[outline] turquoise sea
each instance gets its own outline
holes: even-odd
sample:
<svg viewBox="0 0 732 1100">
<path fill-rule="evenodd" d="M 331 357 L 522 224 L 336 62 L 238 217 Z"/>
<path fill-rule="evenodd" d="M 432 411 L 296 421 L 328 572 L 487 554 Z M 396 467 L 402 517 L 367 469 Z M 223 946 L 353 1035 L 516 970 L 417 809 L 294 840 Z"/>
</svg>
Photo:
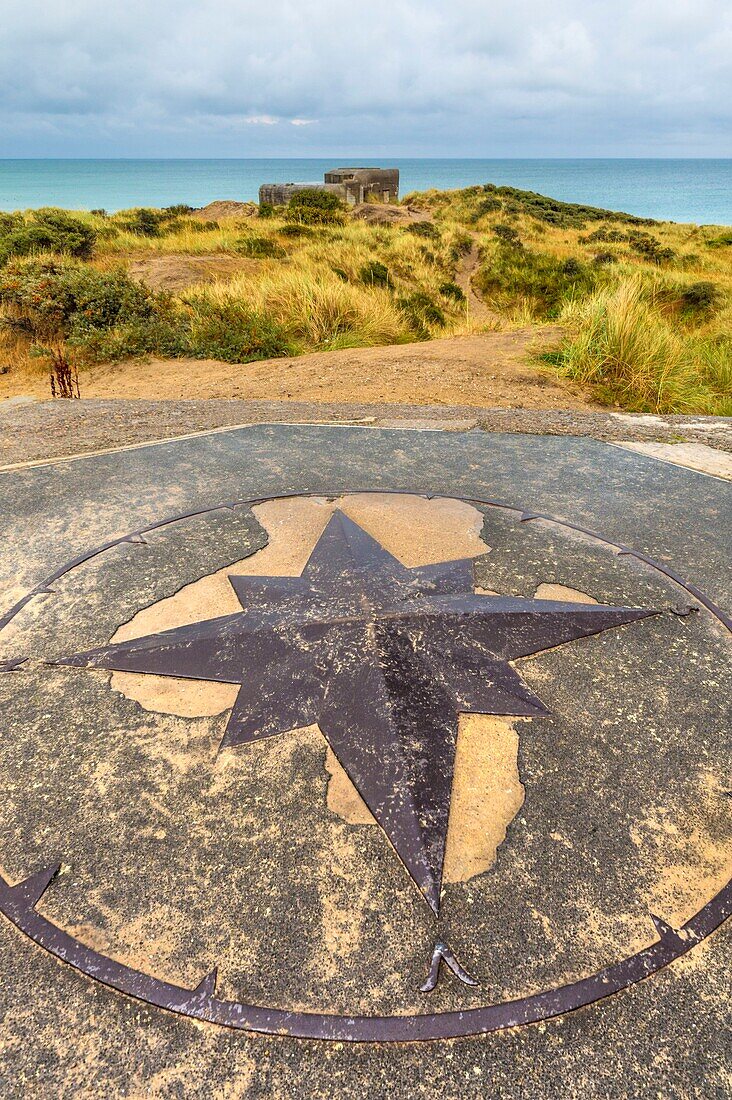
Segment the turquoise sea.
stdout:
<svg viewBox="0 0 732 1100">
<path fill-rule="evenodd" d="M 197 207 L 216 199 L 256 200 L 259 183 L 320 180 L 325 170 L 345 163 L 398 165 L 401 171 L 401 191 L 456 188 L 488 182 L 513 185 L 568 201 L 584 203 L 663 220 L 728 225 L 732 224 L 732 159 L 435 159 L 330 157 L 322 159 L 90 159 L 0 160 L 0 211 L 51 205 L 68 208 L 104 208 L 110 211 L 136 206 L 161 206 L 184 202 Z"/>
</svg>

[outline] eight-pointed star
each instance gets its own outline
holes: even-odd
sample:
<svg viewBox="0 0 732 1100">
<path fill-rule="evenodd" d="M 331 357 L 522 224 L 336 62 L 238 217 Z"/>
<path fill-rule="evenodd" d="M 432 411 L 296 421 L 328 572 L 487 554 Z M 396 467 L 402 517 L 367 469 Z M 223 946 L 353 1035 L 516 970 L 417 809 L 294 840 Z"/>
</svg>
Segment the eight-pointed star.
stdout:
<svg viewBox="0 0 732 1100">
<path fill-rule="evenodd" d="M 299 577 L 229 577 L 244 611 L 75 655 L 60 663 L 237 684 L 241 686 L 221 744 L 234 746 L 316 722 L 434 912 L 438 911 L 453 773 L 459 712 L 542 717 L 548 711 L 508 662 L 653 614 L 651 610 L 474 594 L 471 558 L 407 569 L 355 523 L 336 510 Z"/>
</svg>

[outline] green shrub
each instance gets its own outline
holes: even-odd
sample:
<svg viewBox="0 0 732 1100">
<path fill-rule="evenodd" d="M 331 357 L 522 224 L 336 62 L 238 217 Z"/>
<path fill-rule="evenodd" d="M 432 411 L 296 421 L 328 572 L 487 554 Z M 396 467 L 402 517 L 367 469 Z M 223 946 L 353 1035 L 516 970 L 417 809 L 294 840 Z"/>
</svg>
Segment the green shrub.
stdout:
<svg viewBox="0 0 732 1100">
<path fill-rule="evenodd" d="M 704 280 L 685 285 L 681 284 L 663 287 L 655 293 L 655 301 L 679 311 L 683 319 L 688 321 L 705 320 L 723 304 L 724 296 L 717 284 Z"/>
<path fill-rule="evenodd" d="M 193 232 L 201 233 L 215 231 L 220 229 L 220 223 L 214 220 L 201 220 L 191 219 L 180 224 L 189 229 Z"/>
<path fill-rule="evenodd" d="M 309 225 L 331 225 L 344 224 L 346 207 L 335 193 L 313 189 L 305 189 L 295 193 L 291 198 L 285 212 L 285 216 L 288 221 Z"/>
<path fill-rule="evenodd" d="M 631 249 L 649 261 L 658 265 L 672 260 L 676 257 L 674 251 L 670 248 L 662 246 L 659 240 L 651 235 L 640 231 L 631 231 L 627 236 Z"/>
<path fill-rule="evenodd" d="M 22 214 L 18 213 L 10 213 L 0 212 L 0 238 L 8 235 L 17 229 L 25 225 L 25 220 Z"/>
<path fill-rule="evenodd" d="M 169 216 L 165 211 L 146 208 L 137 208 L 123 213 L 119 218 L 120 225 L 125 230 L 136 235 L 148 237 L 160 237 L 163 225 L 170 220 Z"/>
<path fill-rule="evenodd" d="M 706 246 L 713 248 L 728 247 L 732 246 L 732 232 L 726 232 L 715 238 L 712 238 L 706 241 Z"/>
<path fill-rule="evenodd" d="M 132 280 L 122 268 L 107 272 L 97 271 L 85 265 L 62 260 L 26 260 L 13 260 L 0 275 L 0 298 L 4 326 L 27 338 L 33 350 L 44 354 L 48 348 L 62 344 L 76 351 L 79 360 L 90 362 L 125 359 L 150 353 L 174 357 L 217 358 L 234 363 L 290 354 L 294 351 L 284 329 L 274 320 L 239 302 L 213 303 L 204 297 L 194 298 L 185 306 Z"/>
<path fill-rule="evenodd" d="M 612 251 L 603 251 L 594 255 L 592 263 L 598 266 L 609 265 L 617 262 L 617 257 Z"/>
<path fill-rule="evenodd" d="M 606 227 L 601 227 L 591 233 L 583 237 L 579 238 L 580 243 L 619 243 L 627 240 L 627 235 L 623 232 L 617 229 L 613 229 Z"/>
<path fill-rule="evenodd" d="M 270 238 L 254 235 L 248 235 L 237 240 L 235 244 L 236 251 L 250 258 L 259 259 L 273 258 L 280 259 L 286 256 L 286 251 L 282 246 Z"/>
<path fill-rule="evenodd" d="M 111 272 L 101 272 L 85 265 L 62 260 L 26 260 L 12 260 L 0 276 L 0 303 L 4 308 L 4 324 L 27 334 L 33 341 L 40 342 L 62 339 L 81 345 L 93 334 L 109 330 L 120 324 L 148 323 L 157 317 L 170 313 L 169 300 L 134 281 L 121 268 Z"/>
<path fill-rule="evenodd" d="M 426 292 L 418 291 L 399 299 L 397 304 L 417 336 L 421 339 L 428 339 L 430 335 L 430 326 L 443 327 L 446 323 L 446 317 L 444 312 L 438 304 Z"/>
<path fill-rule="evenodd" d="M 505 307 L 527 302 L 538 315 L 549 319 L 557 315 L 565 299 L 574 295 L 590 293 L 598 277 L 596 271 L 573 258 L 563 261 L 554 256 L 521 248 L 501 246 L 495 255 L 485 262 L 475 279 L 476 285 L 485 297 L 493 299 Z"/>
<path fill-rule="evenodd" d="M 717 285 L 710 281 L 698 281 L 687 286 L 682 290 L 681 299 L 683 309 L 692 313 L 701 313 L 708 314 L 717 308 L 721 303 L 722 295 Z"/>
<path fill-rule="evenodd" d="M 260 217 L 265 219 L 274 217 L 276 212 L 275 206 L 269 202 L 261 202 L 258 211 Z"/>
<path fill-rule="evenodd" d="M 446 281 L 440 285 L 439 292 L 445 297 L 453 300 L 457 302 L 464 302 L 466 297 L 463 291 L 459 285 L 453 281 Z"/>
<path fill-rule="evenodd" d="M 388 268 L 381 262 L 377 260 L 370 260 L 361 267 L 359 273 L 360 280 L 367 285 L 389 287 L 393 285 Z"/>
<path fill-rule="evenodd" d="M 194 208 L 187 204 L 175 204 L 163 208 L 163 212 L 170 217 L 176 217 L 188 215 L 194 212 Z"/>
<path fill-rule="evenodd" d="M 81 259 L 91 256 L 97 235 L 90 225 L 64 211 L 51 208 L 34 211 L 27 220 L 20 214 L 4 215 L 0 223 L 0 265 L 13 256 L 26 256 L 45 251 L 64 253 Z"/>
<path fill-rule="evenodd" d="M 315 232 L 312 227 L 298 223 L 288 223 L 279 230 L 280 235 L 288 238 L 292 238 L 296 239 L 310 237 L 314 236 Z"/>
<path fill-rule="evenodd" d="M 271 317 L 253 310 L 245 304 L 234 301 L 213 303 L 205 298 L 193 302 L 193 312 L 190 322 L 188 353 L 197 358 L 215 358 L 230 362 L 245 362 L 294 354 L 295 350 L 284 329 Z"/>
<path fill-rule="evenodd" d="M 516 229 L 506 224 L 499 224 L 492 227 L 492 232 L 499 240 L 502 244 L 512 248 L 523 249 L 523 243 Z"/>
<path fill-rule="evenodd" d="M 470 222 L 475 223 L 485 215 L 491 214 L 503 209 L 503 205 L 501 201 L 494 197 L 481 199 L 474 207 L 470 216 Z"/>
<path fill-rule="evenodd" d="M 426 221 L 420 221 L 407 226 L 405 230 L 415 236 L 425 239 L 436 240 L 440 240 L 440 231 L 432 222 Z"/>
</svg>

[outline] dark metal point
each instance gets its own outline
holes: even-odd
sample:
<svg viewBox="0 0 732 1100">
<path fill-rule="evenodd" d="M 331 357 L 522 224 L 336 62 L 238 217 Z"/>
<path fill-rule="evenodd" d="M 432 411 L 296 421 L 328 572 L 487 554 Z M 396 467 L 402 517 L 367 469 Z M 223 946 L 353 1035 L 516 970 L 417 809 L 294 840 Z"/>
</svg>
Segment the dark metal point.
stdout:
<svg viewBox="0 0 732 1100">
<path fill-rule="evenodd" d="M 428 977 L 420 988 L 420 992 L 427 993 L 433 991 L 438 982 L 442 962 L 444 962 L 458 979 L 466 985 L 477 986 L 481 984 L 469 974 L 461 965 L 448 945 L 441 941 L 437 941 L 434 948 Z"/>
<path fill-rule="evenodd" d="M 679 938 L 679 934 L 677 930 L 673 928 L 670 924 L 651 912 L 650 915 L 660 939 L 662 940 L 668 937 Z"/>
<path fill-rule="evenodd" d="M 192 996 L 203 998 L 210 998 L 215 996 L 216 990 L 218 971 L 218 967 L 214 967 L 212 971 L 204 977 L 200 983 L 192 991 Z"/>
<path fill-rule="evenodd" d="M 4 660 L 0 660 L 0 673 L 8 673 L 16 670 L 24 663 L 28 660 L 27 656 L 17 658 L 13 658 Z"/>
<path fill-rule="evenodd" d="M 56 864 L 35 873 L 11 888 L 12 897 L 19 902 L 23 902 L 27 908 L 34 908 L 50 884 L 60 871 L 61 865 Z"/>
</svg>

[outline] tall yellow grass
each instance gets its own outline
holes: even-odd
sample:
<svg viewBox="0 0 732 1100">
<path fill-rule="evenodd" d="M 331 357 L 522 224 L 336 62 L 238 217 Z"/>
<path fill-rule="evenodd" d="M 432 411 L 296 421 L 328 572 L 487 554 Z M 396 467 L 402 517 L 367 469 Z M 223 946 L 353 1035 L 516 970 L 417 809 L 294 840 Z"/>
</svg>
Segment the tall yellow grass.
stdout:
<svg viewBox="0 0 732 1100">
<path fill-rule="evenodd" d="M 651 304 L 652 297 L 641 276 L 635 274 L 566 307 L 561 318 L 573 331 L 561 352 L 558 369 L 566 377 L 595 386 L 601 395 L 631 410 L 671 413 L 703 412 L 729 415 L 732 410 L 732 341 L 683 332 Z"/>
<path fill-rule="evenodd" d="M 207 303 L 242 303 L 260 313 L 269 315 L 287 331 L 300 351 L 400 343 L 412 338 L 404 318 L 390 295 L 378 289 L 344 282 L 330 271 L 313 272 L 309 266 L 280 266 L 269 264 L 256 281 L 245 275 L 229 280 L 195 288 L 183 295 L 183 299 L 194 311 Z"/>
</svg>

